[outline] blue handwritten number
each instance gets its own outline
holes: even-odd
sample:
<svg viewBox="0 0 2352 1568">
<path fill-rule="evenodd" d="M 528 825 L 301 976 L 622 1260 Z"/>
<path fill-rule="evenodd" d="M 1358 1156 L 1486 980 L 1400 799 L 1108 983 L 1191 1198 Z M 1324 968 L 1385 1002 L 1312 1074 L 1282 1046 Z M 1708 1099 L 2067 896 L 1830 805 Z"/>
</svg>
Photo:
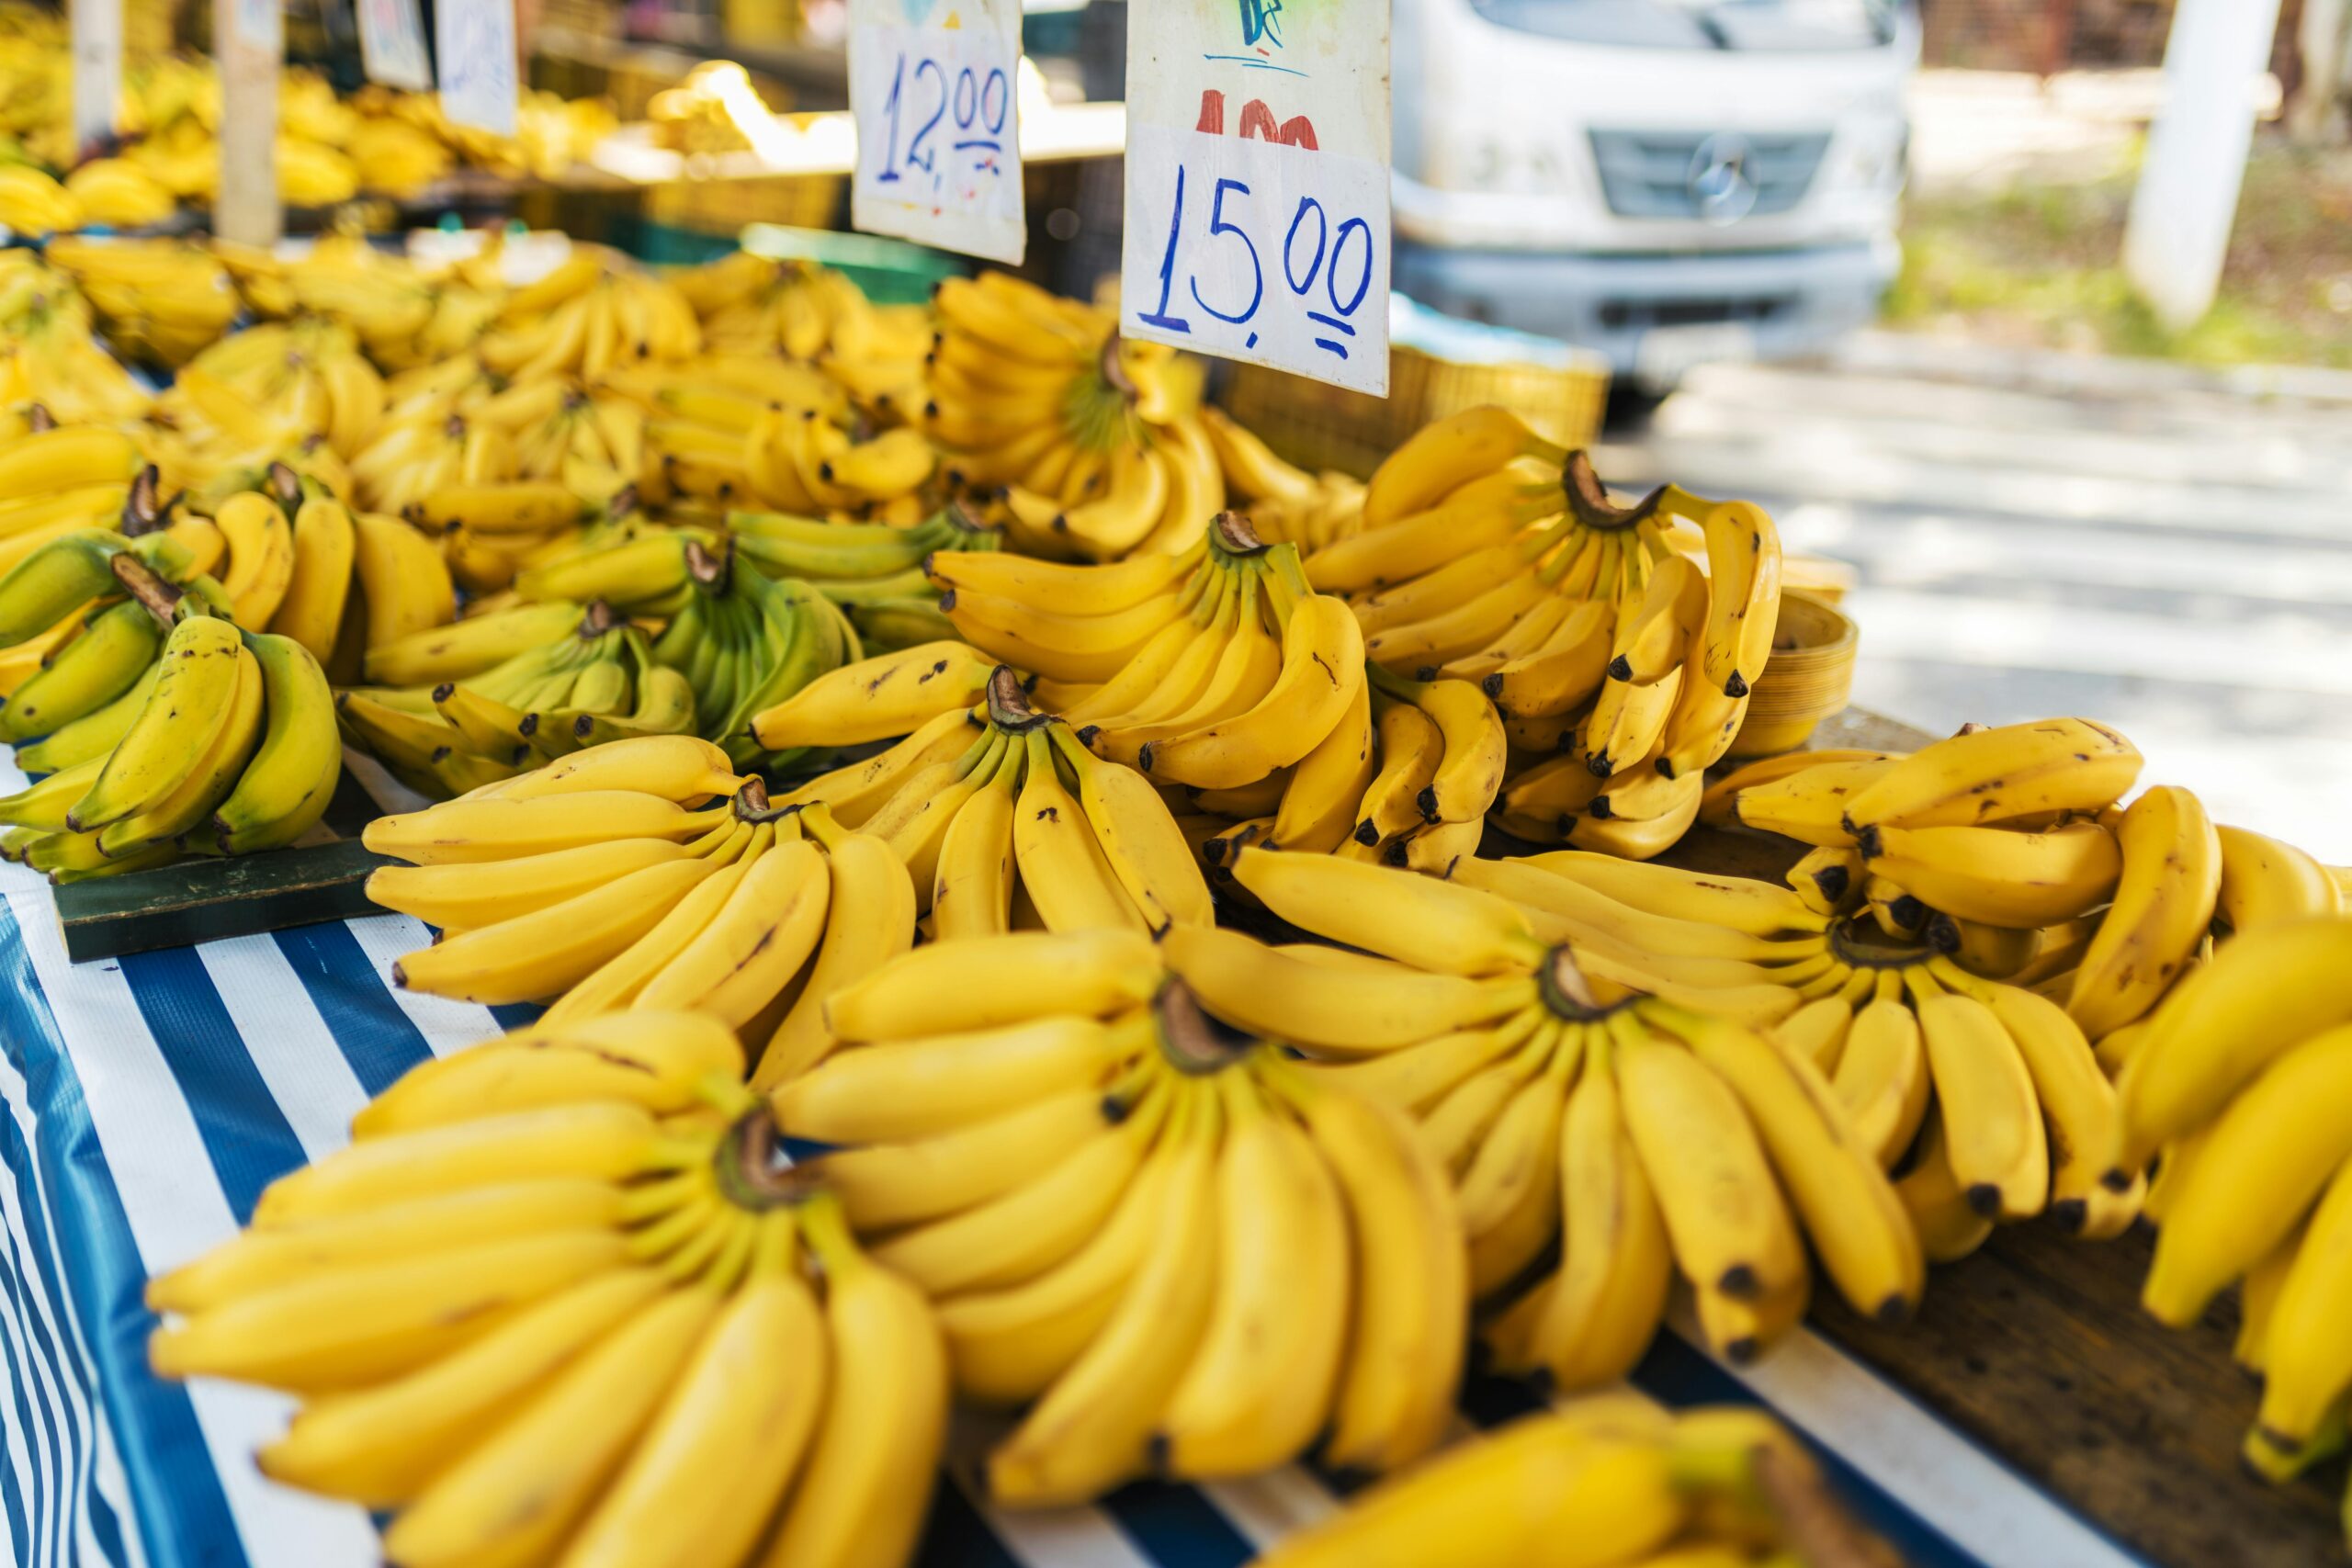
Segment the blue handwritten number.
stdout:
<svg viewBox="0 0 2352 1568">
<path fill-rule="evenodd" d="M 992 135 L 1001 134 L 1004 130 L 1009 112 L 1009 84 L 1005 72 L 999 68 L 990 71 L 981 92 L 982 113 L 986 117 L 988 129 Z M 987 107 L 990 92 L 996 94 L 996 107 L 992 112 Z"/>
<path fill-rule="evenodd" d="M 1159 294 L 1156 310 L 1139 316 L 1141 323 L 1165 331 L 1190 333 L 1189 320 L 1169 314 L 1173 266 L 1181 231 L 1183 205 L 1185 171 L 1180 164 L 1177 172 L 1175 192 L 1168 243 L 1159 272 Z"/>
<path fill-rule="evenodd" d="M 1324 259 L 1329 232 L 1329 220 L 1320 204 L 1310 197 L 1302 197 L 1285 239 L 1283 249 L 1283 265 L 1285 279 L 1295 294 L 1304 297 L 1308 293 Z M 1291 261 L 1295 238 L 1310 209 L 1317 219 L 1318 228 L 1313 257 L 1303 279 L 1293 274 Z"/>
<path fill-rule="evenodd" d="M 1333 306 L 1342 316 L 1351 315 L 1362 303 L 1368 290 L 1374 265 L 1374 243 L 1367 221 L 1359 218 L 1351 218 L 1340 225 L 1333 246 L 1330 269 L 1326 278 L 1327 289 Z M 1353 294 L 1344 302 L 1340 299 L 1338 279 L 1344 248 L 1352 230 L 1363 234 L 1364 253 L 1361 276 Z"/>
<path fill-rule="evenodd" d="M 927 173 L 933 172 L 935 154 L 923 149 L 923 142 L 947 114 L 949 89 L 945 72 L 935 60 L 926 58 L 915 68 L 918 82 L 926 70 L 938 78 L 940 89 L 939 102 L 928 119 L 918 130 L 910 144 L 907 164 L 908 167 L 919 167 Z"/>
<path fill-rule="evenodd" d="M 905 55 L 902 50 L 897 61 L 892 85 L 885 106 L 889 122 L 888 141 L 881 174 L 877 177 L 877 183 L 897 183 L 902 178 L 897 167 L 897 152 L 899 137 L 900 99 L 905 73 Z"/>
<path fill-rule="evenodd" d="M 1189 283 L 1193 299 L 1204 310 L 1230 323 L 1239 324 L 1251 320 L 1262 299 L 1262 267 L 1253 243 L 1239 225 L 1225 221 L 1222 215 L 1223 201 L 1228 191 L 1237 191 L 1245 197 L 1250 195 L 1250 187 L 1238 180 L 1220 178 L 1215 188 L 1209 233 L 1213 237 L 1221 233 L 1231 233 L 1240 240 L 1249 254 L 1252 268 L 1253 278 L 1250 301 L 1238 313 L 1228 314 L 1209 304 L 1199 293 L 1196 276 Z"/>
<path fill-rule="evenodd" d="M 967 67 L 960 70 L 956 80 L 954 97 L 956 123 L 959 130 L 968 130 L 973 127 L 978 108 L 978 90 L 975 73 Z"/>
</svg>

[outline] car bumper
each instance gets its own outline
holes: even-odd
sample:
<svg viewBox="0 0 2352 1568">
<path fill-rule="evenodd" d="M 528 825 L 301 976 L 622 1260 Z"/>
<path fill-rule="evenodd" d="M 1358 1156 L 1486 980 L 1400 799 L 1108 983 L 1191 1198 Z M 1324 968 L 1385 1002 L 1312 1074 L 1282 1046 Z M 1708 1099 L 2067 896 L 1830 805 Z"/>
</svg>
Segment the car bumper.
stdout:
<svg viewBox="0 0 2352 1568">
<path fill-rule="evenodd" d="M 1613 255 L 1438 248 L 1399 238 L 1395 254 L 1395 287 L 1441 312 L 1559 338 L 1605 355 L 1618 374 L 1657 389 L 1669 388 L 1684 369 L 1709 359 L 1794 356 L 1869 321 L 1899 265 L 1899 245 L 1890 235 L 1875 241 L 1814 247 L 1701 254 Z"/>
</svg>

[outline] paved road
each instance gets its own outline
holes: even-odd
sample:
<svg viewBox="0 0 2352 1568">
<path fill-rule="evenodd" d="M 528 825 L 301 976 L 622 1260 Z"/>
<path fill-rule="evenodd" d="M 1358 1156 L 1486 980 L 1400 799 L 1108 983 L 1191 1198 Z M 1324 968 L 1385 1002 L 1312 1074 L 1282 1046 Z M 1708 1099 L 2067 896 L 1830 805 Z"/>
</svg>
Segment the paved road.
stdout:
<svg viewBox="0 0 2352 1568">
<path fill-rule="evenodd" d="M 1750 495 L 1772 508 L 1789 547 L 1848 559 L 1860 574 L 1848 605 L 1863 628 L 1855 700 L 1931 730 L 2067 713 L 2099 717 L 2120 726 L 2151 759 L 2146 779 L 2194 786 L 2220 818 L 2271 831 L 2338 863 L 2352 863 L 2352 377 L 2213 378 L 2123 362 L 1947 353 L 1917 341 L 1866 334 L 1830 362 L 1803 367 L 1717 367 L 1697 374 L 1639 433 L 1604 451 L 1604 473 L 1626 485 L 1670 476 L 1705 493 Z"/>
</svg>

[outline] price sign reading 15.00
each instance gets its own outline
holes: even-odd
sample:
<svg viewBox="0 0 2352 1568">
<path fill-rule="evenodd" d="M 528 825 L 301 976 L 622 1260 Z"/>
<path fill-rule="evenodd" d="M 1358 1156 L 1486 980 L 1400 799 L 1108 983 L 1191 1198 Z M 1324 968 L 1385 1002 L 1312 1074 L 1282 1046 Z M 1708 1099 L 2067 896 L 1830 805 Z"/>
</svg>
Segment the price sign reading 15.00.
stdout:
<svg viewBox="0 0 2352 1568">
<path fill-rule="evenodd" d="M 1136 335 L 1308 375 L 1363 391 L 1384 392 L 1387 376 L 1386 317 L 1389 271 L 1388 171 L 1382 164 L 1272 142 L 1137 126 L 1130 133 L 1122 327 Z"/>
<path fill-rule="evenodd" d="M 1388 374 L 1390 82 L 1387 0 L 1320 0 L 1313 6 L 1265 0 L 1128 0 L 1127 141 L 1121 284 L 1123 333 L 1299 374 L 1363 392 L 1385 394 Z"/>
<path fill-rule="evenodd" d="M 852 192 L 854 227 L 1010 263 L 1022 260 L 1025 241 L 1016 95 L 1017 39 L 984 8 L 961 1 L 946 18 L 956 26 L 860 20 L 852 33 L 852 102 L 860 138 Z M 896 10 L 896 0 L 880 0 L 877 10 Z"/>
</svg>

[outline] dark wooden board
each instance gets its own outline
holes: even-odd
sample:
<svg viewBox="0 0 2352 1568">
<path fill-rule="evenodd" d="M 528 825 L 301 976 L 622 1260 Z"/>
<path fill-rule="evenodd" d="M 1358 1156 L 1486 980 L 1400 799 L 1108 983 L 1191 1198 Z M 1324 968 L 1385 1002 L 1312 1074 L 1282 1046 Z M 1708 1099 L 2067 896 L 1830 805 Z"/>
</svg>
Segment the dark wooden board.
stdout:
<svg viewBox="0 0 2352 1568">
<path fill-rule="evenodd" d="M 2137 1303 L 2154 1237 L 2145 1224 L 2111 1243 L 2084 1243 L 2034 1222 L 1999 1229 L 1972 1258 L 1933 1269 L 1920 1314 L 1893 1328 L 1860 1318 L 1828 1292 L 1815 1292 L 1812 1325 L 2133 1551 L 2167 1568 L 2302 1568 L 2347 1561 L 2339 1502 L 2346 1481 L 2343 1461 L 2322 1466 L 2292 1487 L 2274 1487 L 2242 1466 L 2237 1448 L 2256 1410 L 2259 1384 L 2231 1358 L 2237 1314 L 2233 1294 L 2187 1334 L 2163 1328 Z M 1784 840 L 1700 828 L 1663 858 L 1677 863 L 1777 880 L 1804 851 Z M 1851 710 L 1826 723 L 1809 745 L 1909 750 L 1933 737 L 1876 716 Z"/>
<path fill-rule="evenodd" d="M 390 862 L 364 849 L 357 835 L 380 811 L 347 771 L 326 814 L 326 826 L 339 836 L 333 841 L 224 860 L 194 859 L 150 870 L 67 884 L 52 890 L 69 958 L 78 962 L 381 912 L 365 897 L 364 882 L 373 870 Z"/>
</svg>

